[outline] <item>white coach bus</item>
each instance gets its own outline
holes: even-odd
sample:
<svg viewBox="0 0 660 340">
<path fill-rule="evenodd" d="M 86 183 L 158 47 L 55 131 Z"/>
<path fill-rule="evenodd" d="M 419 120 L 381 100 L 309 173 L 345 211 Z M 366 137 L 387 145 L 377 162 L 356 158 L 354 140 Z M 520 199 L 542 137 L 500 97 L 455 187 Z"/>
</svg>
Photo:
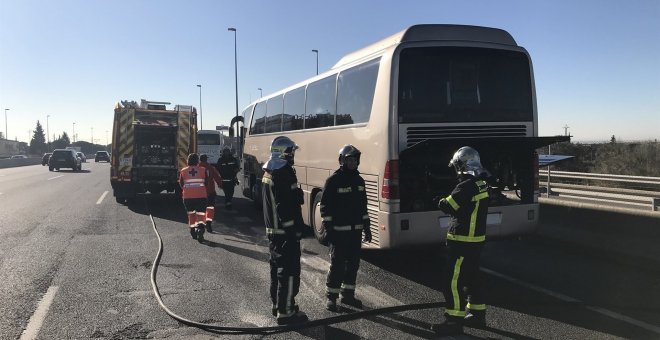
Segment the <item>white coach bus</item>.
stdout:
<svg viewBox="0 0 660 340">
<path fill-rule="evenodd" d="M 221 156 L 224 145 L 224 137 L 220 130 L 199 130 L 197 133 L 197 150 L 198 154 L 206 154 L 208 157 L 208 163 L 215 164 Z"/>
<path fill-rule="evenodd" d="M 276 136 L 287 135 L 301 147 L 296 153 L 295 166 L 299 183 L 305 194 L 302 218 L 319 234 L 322 228 L 318 207 L 325 181 L 338 167 L 338 150 L 345 144 L 354 144 L 362 153 L 359 169 L 366 183 L 373 241 L 362 246 L 372 248 L 393 248 L 438 243 L 445 241 L 448 217 L 434 207 L 433 197 L 448 195 L 457 182 L 455 172 L 447 165 L 455 150 L 466 144 L 480 151 L 482 163 L 491 173 L 489 181 L 492 188 L 487 231 L 488 236 L 516 235 L 534 232 L 538 221 L 538 158 L 535 148 L 568 139 L 568 137 L 539 137 L 533 71 L 529 55 L 506 31 L 491 28 L 459 25 L 415 25 L 385 39 L 345 56 L 328 71 L 260 99 L 243 110 L 247 128 L 243 153 L 243 193 L 260 206 L 262 166 L 270 156 L 269 145 Z"/>
</svg>

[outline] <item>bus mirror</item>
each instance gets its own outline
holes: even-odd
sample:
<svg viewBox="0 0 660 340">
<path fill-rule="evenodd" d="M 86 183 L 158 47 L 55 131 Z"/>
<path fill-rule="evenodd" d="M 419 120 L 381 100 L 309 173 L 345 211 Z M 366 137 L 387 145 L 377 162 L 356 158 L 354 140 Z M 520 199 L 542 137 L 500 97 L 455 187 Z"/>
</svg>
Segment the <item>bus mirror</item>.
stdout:
<svg viewBox="0 0 660 340">
<path fill-rule="evenodd" d="M 233 127 L 229 127 L 229 135 L 230 137 L 234 137 L 234 129 Z"/>
</svg>

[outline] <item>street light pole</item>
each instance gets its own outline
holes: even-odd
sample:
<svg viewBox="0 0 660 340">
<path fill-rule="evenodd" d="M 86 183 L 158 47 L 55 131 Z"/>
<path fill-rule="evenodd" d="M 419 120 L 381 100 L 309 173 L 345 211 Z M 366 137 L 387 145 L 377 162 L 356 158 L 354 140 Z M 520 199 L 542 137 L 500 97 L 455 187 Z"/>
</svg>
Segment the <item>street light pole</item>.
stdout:
<svg viewBox="0 0 660 340">
<path fill-rule="evenodd" d="M 317 49 L 313 49 L 312 52 L 314 52 L 316 55 L 316 73 L 318 76 L 319 71 L 318 70 L 318 57 L 319 51 Z"/>
<path fill-rule="evenodd" d="M 73 122 L 72 137 L 72 141 L 73 139 L 72 143 L 75 142 L 75 122 Z"/>
<path fill-rule="evenodd" d="M 200 111 L 200 129 L 203 129 L 203 125 L 202 110 L 202 85 L 198 83 L 197 87 L 199 87 L 199 99 L 200 105 L 199 103 Z"/>
<path fill-rule="evenodd" d="M 258 89 L 260 92 L 260 98 L 262 98 L 262 88 L 258 88 Z"/>
<path fill-rule="evenodd" d="M 5 139 L 9 140 L 7 125 L 7 111 L 11 109 L 6 108 L 4 109 L 5 117 Z"/>
<path fill-rule="evenodd" d="M 237 70 L 237 32 L 236 28 L 230 27 L 227 31 L 234 31 L 234 38 L 235 66 L 235 92 L 236 112 L 235 110 L 236 118 L 236 142 L 237 147 L 236 154 L 240 160 L 240 152 L 241 148 L 240 146 L 238 116 L 238 93 Z"/>
<path fill-rule="evenodd" d="M 50 145 L 49 128 L 49 119 L 50 115 L 47 115 L 47 151 L 50 151 Z"/>
<path fill-rule="evenodd" d="M 91 144 L 94 144 L 93 131 L 93 127 L 91 127 Z"/>
</svg>

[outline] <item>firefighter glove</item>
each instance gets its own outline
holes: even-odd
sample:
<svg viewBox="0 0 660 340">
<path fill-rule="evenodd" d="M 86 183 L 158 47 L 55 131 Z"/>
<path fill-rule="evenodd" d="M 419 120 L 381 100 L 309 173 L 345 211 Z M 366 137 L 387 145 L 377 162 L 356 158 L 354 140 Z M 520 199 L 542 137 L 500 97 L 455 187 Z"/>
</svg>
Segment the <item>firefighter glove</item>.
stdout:
<svg viewBox="0 0 660 340">
<path fill-rule="evenodd" d="M 368 223 L 366 227 L 364 230 L 364 242 L 369 243 L 372 241 L 372 234 Z"/>
</svg>

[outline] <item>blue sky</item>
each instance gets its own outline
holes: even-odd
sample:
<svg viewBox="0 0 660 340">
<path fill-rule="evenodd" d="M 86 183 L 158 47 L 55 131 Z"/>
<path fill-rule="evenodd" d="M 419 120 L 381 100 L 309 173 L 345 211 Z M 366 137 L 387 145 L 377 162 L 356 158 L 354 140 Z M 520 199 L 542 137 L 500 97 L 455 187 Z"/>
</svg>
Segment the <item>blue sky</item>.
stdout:
<svg viewBox="0 0 660 340">
<path fill-rule="evenodd" d="M 443 23 L 487 26 L 505 29 L 531 54 L 534 67 L 541 135 L 563 134 L 565 124 L 574 141 L 604 141 L 615 135 L 620 140 L 660 139 L 660 0 L 541 1 L 537 0 L 505 1 L 286 1 L 232 1 L 60 0 L 56 1 L 0 0 L 0 109 L 8 108 L 8 136 L 26 142 L 38 119 L 46 129 L 47 114 L 50 134 L 72 133 L 74 121 L 78 139 L 89 141 L 93 132 L 97 143 L 105 144 L 107 131 L 111 132 L 114 102 L 127 99 L 138 101 L 142 98 L 179 104 L 199 105 L 199 89 L 195 84 L 202 84 L 202 116 L 205 129 L 227 123 L 235 115 L 234 66 L 234 35 L 227 27 L 237 27 L 239 111 L 259 96 L 258 87 L 266 95 L 316 74 L 316 55 L 310 50 L 319 49 L 319 71 L 327 70 L 343 55 L 418 23 Z M 0 120 L 1 131 L 5 131 L 4 121 Z"/>
</svg>

